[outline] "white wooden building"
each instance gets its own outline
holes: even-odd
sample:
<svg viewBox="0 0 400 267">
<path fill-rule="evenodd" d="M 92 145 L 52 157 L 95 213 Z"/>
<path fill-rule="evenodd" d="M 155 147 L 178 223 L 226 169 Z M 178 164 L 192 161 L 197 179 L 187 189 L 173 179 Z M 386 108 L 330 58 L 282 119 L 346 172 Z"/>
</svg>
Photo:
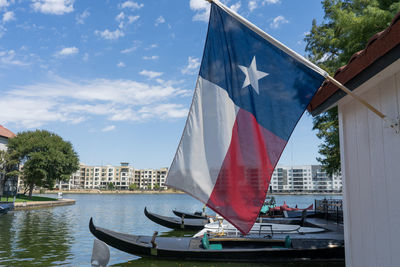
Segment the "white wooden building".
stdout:
<svg viewBox="0 0 400 267">
<path fill-rule="evenodd" d="M 6 128 L 1 125 L 0 126 L 0 150 L 5 150 L 7 149 L 8 139 L 15 137 L 15 134 Z"/>
<path fill-rule="evenodd" d="M 8 140 L 11 138 L 15 137 L 15 134 L 6 128 L 1 125 L 0 126 L 0 150 L 4 150 L 3 151 L 7 149 Z M 4 175 L 1 171 L 0 174 L 0 196 L 3 195 L 3 190 L 7 190 L 9 185 L 8 181 L 5 185 L 4 184 L 5 188 L 3 188 L 3 184 L 2 182 L 4 178 Z M 0 168 L 2 167 L 1 165 Z"/>
<path fill-rule="evenodd" d="M 343 93 L 331 84 L 325 84 L 320 89 L 308 108 L 314 116 L 334 105 L 338 106 L 339 114 L 340 144 L 343 185 L 345 240 L 346 266 L 400 266 L 400 134 L 390 127 L 379 117 L 353 98 Z M 335 78 L 387 116 L 397 120 L 400 115 L 400 12 L 386 30 L 375 35 L 369 42 L 365 49 L 355 54 L 347 65 L 337 71 Z"/>
</svg>

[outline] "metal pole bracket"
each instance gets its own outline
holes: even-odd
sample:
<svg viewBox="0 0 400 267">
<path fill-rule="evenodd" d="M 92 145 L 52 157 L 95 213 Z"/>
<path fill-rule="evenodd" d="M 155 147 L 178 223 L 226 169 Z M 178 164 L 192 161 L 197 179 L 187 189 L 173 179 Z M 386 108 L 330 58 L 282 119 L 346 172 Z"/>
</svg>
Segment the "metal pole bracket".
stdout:
<svg viewBox="0 0 400 267">
<path fill-rule="evenodd" d="M 385 128 L 392 128 L 395 132 L 396 134 L 400 134 L 400 118 L 394 119 L 386 117 L 384 118 L 385 124 Z"/>
</svg>

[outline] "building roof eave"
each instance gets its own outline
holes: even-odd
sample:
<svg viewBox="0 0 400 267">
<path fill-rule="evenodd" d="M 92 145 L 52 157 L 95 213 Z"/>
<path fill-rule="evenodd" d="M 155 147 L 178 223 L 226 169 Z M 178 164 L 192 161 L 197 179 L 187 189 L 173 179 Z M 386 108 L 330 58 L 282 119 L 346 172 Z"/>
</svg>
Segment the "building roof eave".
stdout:
<svg viewBox="0 0 400 267">
<path fill-rule="evenodd" d="M 366 48 L 354 54 L 349 61 L 347 65 L 343 66 L 336 71 L 334 78 L 343 84 L 351 90 L 354 90 L 382 70 L 400 58 L 400 11 L 394 18 L 391 23 L 390 26 L 383 31 L 376 34 L 371 38 L 366 46 Z M 314 116 L 320 114 L 330 107 L 335 106 L 340 99 L 347 94 L 331 83 L 326 81 L 319 89 L 309 105 L 307 110 Z"/>
</svg>

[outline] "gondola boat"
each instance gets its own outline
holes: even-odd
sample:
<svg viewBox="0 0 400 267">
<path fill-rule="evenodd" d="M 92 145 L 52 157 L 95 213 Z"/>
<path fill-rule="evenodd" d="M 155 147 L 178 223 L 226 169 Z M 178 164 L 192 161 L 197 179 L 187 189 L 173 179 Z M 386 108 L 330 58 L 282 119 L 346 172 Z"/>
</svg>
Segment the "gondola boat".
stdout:
<svg viewBox="0 0 400 267">
<path fill-rule="evenodd" d="M 1 206 L 0 207 L 0 215 L 3 214 L 7 214 L 8 210 L 4 208 Z"/>
<path fill-rule="evenodd" d="M 270 262 L 317 261 L 344 261 L 344 244 L 343 240 L 318 238 L 314 239 L 306 238 L 300 235 L 296 237 L 282 236 L 274 239 L 262 238 L 210 238 L 206 234 L 202 238 L 188 237 L 161 237 L 157 236 L 157 232 L 152 236 L 140 236 L 121 233 L 95 226 L 91 217 L 89 224 L 89 228 L 91 232 L 96 238 L 117 249 L 138 256 L 144 256 L 168 259 L 173 259 L 197 261 L 227 261 Z"/>
<path fill-rule="evenodd" d="M 298 225 L 288 224 L 262 223 L 256 222 L 251 229 L 247 235 L 255 235 L 262 236 L 278 234 L 310 234 L 321 233 L 326 231 L 326 229 L 317 227 L 306 227 Z M 194 235 L 194 237 L 201 236 L 205 233 L 209 233 L 222 234 L 232 236 L 237 236 L 242 235 L 239 230 L 227 221 L 215 221 L 205 225 L 201 231 Z"/>
<path fill-rule="evenodd" d="M 177 216 L 181 218 L 194 219 L 207 219 L 208 217 L 208 216 L 201 212 L 188 213 L 186 212 L 175 210 L 173 210 L 173 213 Z"/>
<path fill-rule="evenodd" d="M 263 215 L 261 216 L 267 216 L 267 217 L 271 216 L 273 217 L 278 216 L 282 216 L 286 217 L 286 214 L 289 212 L 294 212 L 293 215 L 293 217 L 301 217 L 302 211 L 306 210 L 308 215 L 310 215 L 314 213 L 313 206 L 313 204 L 312 204 L 306 208 L 303 209 L 297 208 L 297 204 L 295 208 L 289 207 L 284 201 L 284 204 L 280 206 L 270 207 L 267 212 Z"/>
<path fill-rule="evenodd" d="M 6 214 L 9 212 L 7 211 L 12 211 L 14 208 L 14 203 L 12 202 L 0 202 L 0 214 Z"/>
<path fill-rule="evenodd" d="M 287 211 L 283 211 L 283 216 L 286 218 L 299 218 L 301 217 L 303 212 L 306 212 L 306 216 L 310 218 L 317 216 L 314 210 L 289 210 Z"/>
<path fill-rule="evenodd" d="M 164 216 L 149 212 L 145 206 L 144 213 L 150 220 L 151 220 L 156 223 L 168 228 L 179 230 L 195 230 L 199 231 L 199 230 L 203 229 L 204 225 L 205 225 L 210 222 L 209 220 L 204 218 L 194 219 L 190 219 Z"/>
</svg>

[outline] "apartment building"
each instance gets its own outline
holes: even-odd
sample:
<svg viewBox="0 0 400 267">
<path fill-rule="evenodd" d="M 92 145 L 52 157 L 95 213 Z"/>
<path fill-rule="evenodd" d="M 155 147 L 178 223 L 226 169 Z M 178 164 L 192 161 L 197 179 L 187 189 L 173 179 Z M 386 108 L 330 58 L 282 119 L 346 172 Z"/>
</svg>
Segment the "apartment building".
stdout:
<svg viewBox="0 0 400 267">
<path fill-rule="evenodd" d="M 156 169 L 135 169 L 126 162 L 121 162 L 120 166 L 113 166 L 109 165 L 103 166 L 89 166 L 84 164 L 80 164 L 80 169 L 72 175 L 68 182 L 60 182 L 57 186 L 58 188 L 71 190 L 76 189 L 105 189 L 110 187 L 110 182 L 116 190 L 128 190 L 130 185 L 135 182 L 137 189 L 167 189 L 165 182 L 166 176 L 168 172 L 168 168 Z"/>
<path fill-rule="evenodd" d="M 143 189 L 151 189 L 149 190 L 158 189 L 167 189 L 166 185 L 165 187 L 165 182 L 168 171 L 168 168 L 162 168 L 160 169 L 149 169 L 135 170 L 134 177 L 134 182 L 137 186 L 138 188 Z"/>
<path fill-rule="evenodd" d="M 168 189 L 165 184 L 168 168 L 152 169 L 135 169 L 126 162 L 122 162 L 119 166 L 113 166 L 109 165 L 103 166 L 88 166 L 84 164 L 80 164 L 80 170 L 71 175 L 71 179 L 66 183 L 61 182 L 57 187 L 70 190 L 77 189 L 104 189 L 108 188 L 111 182 L 116 190 L 128 190 L 131 184 L 135 184 L 137 189 L 147 190 Z M 319 165 L 303 165 L 299 166 L 278 166 L 274 171 L 270 183 L 270 192 L 301 192 L 320 193 L 335 192 L 340 193 L 342 190 L 342 177 L 339 175 L 328 176 Z M 249 170 L 249 177 L 258 177 L 257 170 Z"/>
<path fill-rule="evenodd" d="M 270 185 L 270 192 L 318 192 L 322 193 L 329 192 L 342 192 L 342 179 L 341 175 L 336 175 L 330 176 L 325 173 L 320 165 L 302 165 L 300 166 L 280 166 L 276 167 L 271 178 Z"/>
</svg>

